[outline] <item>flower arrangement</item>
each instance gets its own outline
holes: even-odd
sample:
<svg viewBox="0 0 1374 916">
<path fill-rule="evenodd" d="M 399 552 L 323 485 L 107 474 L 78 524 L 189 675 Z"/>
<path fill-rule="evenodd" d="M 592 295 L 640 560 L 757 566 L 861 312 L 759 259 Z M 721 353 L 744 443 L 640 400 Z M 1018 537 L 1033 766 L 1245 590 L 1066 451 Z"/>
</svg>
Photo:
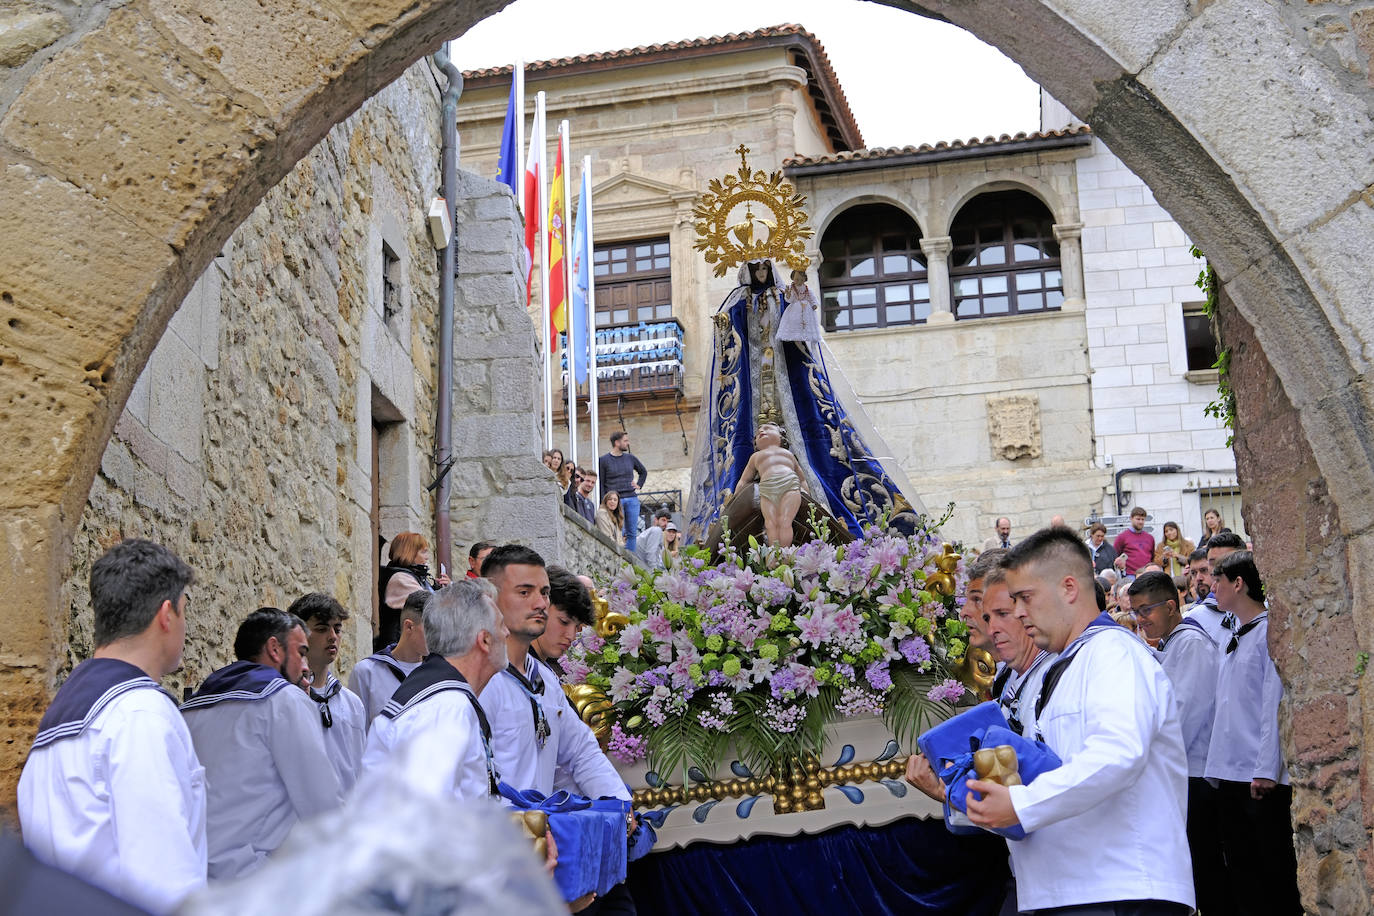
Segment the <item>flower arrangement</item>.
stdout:
<svg viewBox="0 0 1374 916">
<path fill-rule="evenodd" d="M 688 547 L 676 569 L 652 571 L 627 567 L 608 587 L 609 612 L 629 621 L 611 637 L 584 635 L 564 657 L 565 682 L 601 688 L 611 701 L 612 728 L 607 752 L 625 764 L 645 758 L 658 773 L 678 772 L 693 765 L 712 773 L 731 745 L 740 760 L 762 776 L 786 760 L 820 752 L 826 724 L 840 717 L 882 715 L 894 734 L 907 745 L 930 721 L 947 714 L 965 690 L 948 672 L 965 655 L 967 630 L 956 615 L 955 584 L 964 580 L 963 559 L 947 551 L 926 519 L 910 538 L 870 527 L 860 539 L 839 548 L 818 540 L 791 548 L 762 546 L 752 539 L 743 554 L 728 548 L 714 565 L 704 549 Z"/>
</svg>

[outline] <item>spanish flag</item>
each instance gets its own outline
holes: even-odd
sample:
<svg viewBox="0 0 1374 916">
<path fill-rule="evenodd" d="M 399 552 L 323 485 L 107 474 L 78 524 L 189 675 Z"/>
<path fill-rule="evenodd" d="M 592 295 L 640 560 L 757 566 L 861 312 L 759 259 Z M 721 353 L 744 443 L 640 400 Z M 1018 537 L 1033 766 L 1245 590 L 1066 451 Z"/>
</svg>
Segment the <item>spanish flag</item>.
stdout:
<svg viewBox="0 0 1374 916">
<path fill-rule="evenodd" d="M 567 142 L 566 121 L 560 131 L 558 148 L 549 197 L 548 233 L 549 281 L 549 300 L 551 331 L 551 344 L 556 343 L 558 333 L 567 331 L 567 292 L 565 279 L 566 267 L 564 260 L 566 217 L 566 201 L 564 187 L 564 161 Z"/>
</svg>

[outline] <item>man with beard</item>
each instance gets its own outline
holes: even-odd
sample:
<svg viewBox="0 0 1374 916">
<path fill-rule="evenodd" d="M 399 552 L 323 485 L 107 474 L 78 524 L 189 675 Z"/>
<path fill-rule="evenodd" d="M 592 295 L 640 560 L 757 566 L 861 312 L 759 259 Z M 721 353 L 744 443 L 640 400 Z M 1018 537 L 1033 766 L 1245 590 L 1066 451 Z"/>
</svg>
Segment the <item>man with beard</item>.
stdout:
<svg viewBox="0 0 1374 916">
<path fill-rule="evenodd" d="M 576 786 L 589 798 L 613 797 L 628 801 L 631 796 L 622 779 L 601 750 L 595 736 L 571 706 L 554 673 L 534 655 L 530 646 L 547 632 L 552 577 L 560 582 L 560 600 L 578 604 L 573 587 L 583 588 L 567 571 L 556 568 L 551 578 L 540 555 L 527 547 L 510 544 L 495 549 L 483 565 L 483 576 L 497 588 L 496 602 L 508 630 L 507 644 L 508 663 L 502 673 L 494 677 L 479 696 L 493 723 L 493 752 L 502 778 L 515 789 L 552 794 L 557 779 Z M 586 912 L 633 914 L 636 909 L 623 883 L 591 905 Z"/>
<path fill-rule="evenodd" d="M 198 755 L 205 768 L 208 791 L 207 815 L 208 875 L 213 881 L 234 878 L 254 870 L 281 844 L 296 823 L 333 809 L 342 804 L 342 788 L 326 750 L 318 711 L 306 693 L 311 679 L 306 657 L 308 639 L 302 620 L 277 608 L 265 607 L 251 613 L 239 627 L 234 644 L 236 662 L 212 673 L 182 709 Z"/>
</svg>

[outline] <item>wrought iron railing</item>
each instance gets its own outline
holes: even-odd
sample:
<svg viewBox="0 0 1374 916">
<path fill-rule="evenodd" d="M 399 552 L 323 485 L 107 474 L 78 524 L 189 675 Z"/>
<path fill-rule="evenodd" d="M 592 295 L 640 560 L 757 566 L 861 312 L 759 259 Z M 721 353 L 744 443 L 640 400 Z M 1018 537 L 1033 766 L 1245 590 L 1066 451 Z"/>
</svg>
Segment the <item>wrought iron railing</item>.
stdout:
<svg viewBox="0 0 1374 916">
<path fill-rule="evenodd" d="M 676 319 L 597 328 L 596 336 L 598 399 L 628 395 L 647 396 L 662 392 L 681 391 L 683 380 L 683 356 L 684 334 L 682 326 Z M 566 349 L 562 361 L 564 395 L 568 381 Z M 589 383 L 578 384 L 579 395 L 588 395 Z"/>
</svg>

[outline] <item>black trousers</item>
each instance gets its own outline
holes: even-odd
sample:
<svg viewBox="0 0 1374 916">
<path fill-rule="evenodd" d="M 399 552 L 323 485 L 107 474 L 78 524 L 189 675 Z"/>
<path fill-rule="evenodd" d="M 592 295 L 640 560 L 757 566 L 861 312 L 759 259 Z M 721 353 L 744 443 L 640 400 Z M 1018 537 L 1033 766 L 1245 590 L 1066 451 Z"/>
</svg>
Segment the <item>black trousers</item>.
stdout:
<svg viewBox="0 0 1374 916">
<path fill-rule="evenodd" d="M 1228 890 L 1238 912 L 1286 916 L 1303 913 L 1296 881 L 1297 867 L 1290 813 L 1292 793 L 1290 786 L 1278 785 L 1262 799 L 1252 799 L 1248 782 L 1220 781 L 1216 794 Z"/>
<path fill-rule="evenodd" d="M 1190 777 L 1188 781 L 1187 831 L 1198 910 L 1204 916 L 1240 916 L 1235 900 L 1231 898 L 1222 849 L 1221 815 L 1217 805 L 1217 792 L 1205 779 Z"/>
<path fill-rule="evenodd" d="M 628 889 L 627 884 L 622 882 L 614 887 L 605 895 L 594 900 L 586 909 L 582 910 L 580 916 L 636 916 L 637 912 L 634 901 Z"/>
</svg>

